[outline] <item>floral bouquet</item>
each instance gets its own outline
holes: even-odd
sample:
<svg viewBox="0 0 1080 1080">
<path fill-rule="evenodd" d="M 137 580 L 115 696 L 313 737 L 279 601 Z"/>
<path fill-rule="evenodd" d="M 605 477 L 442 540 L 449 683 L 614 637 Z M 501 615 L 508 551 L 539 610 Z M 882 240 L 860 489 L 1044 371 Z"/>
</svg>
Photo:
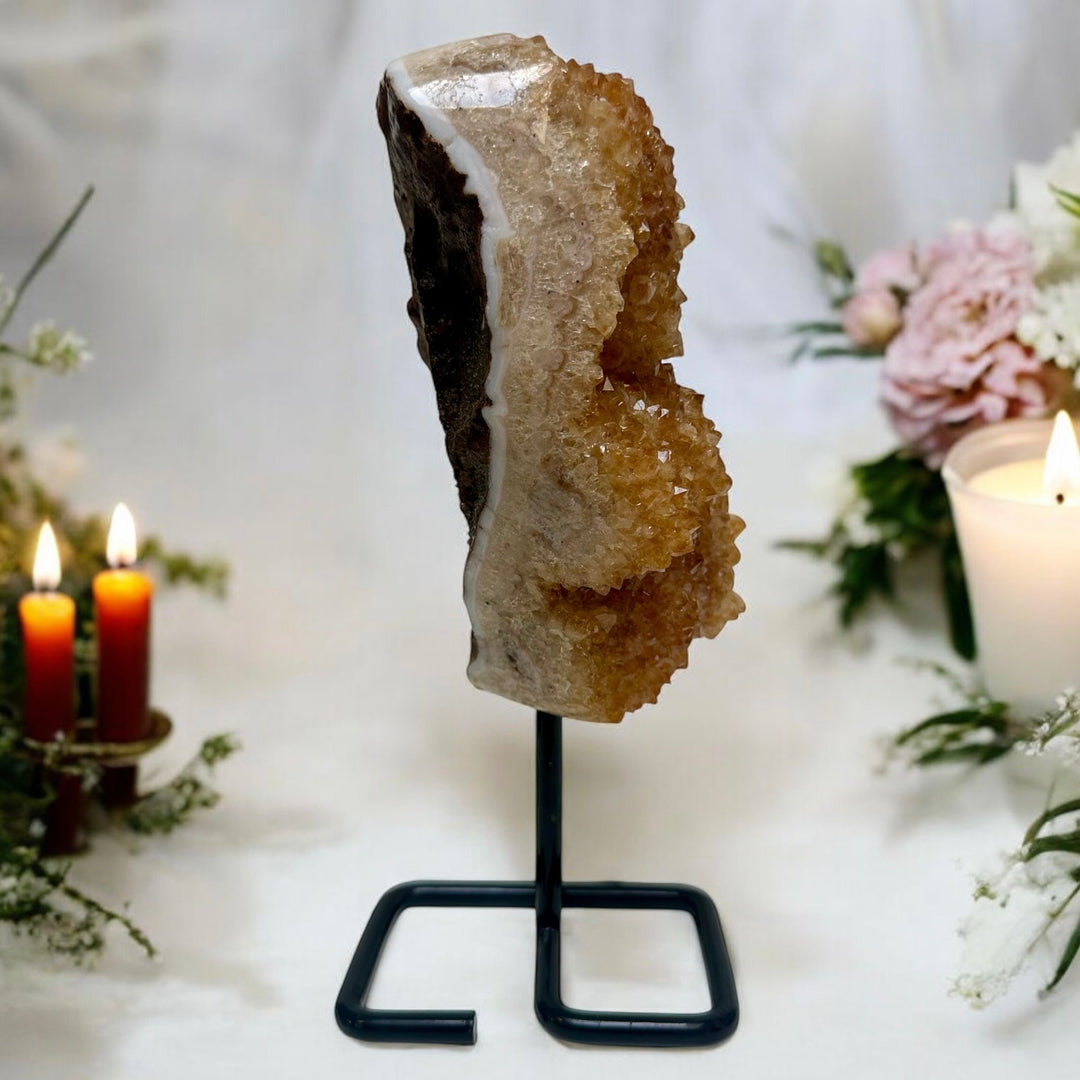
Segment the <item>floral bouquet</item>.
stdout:
<svg viewBox="0 0 1080 1080">
<path fill-rule="evenodd" d="M 940 469 L 947 452 L 961 437 L 980 426 L 1014 418 L 1047 416 L 1080 400 L 1080 132 L 1041 166 L 1019 164 L 1014 171 L 1011 206 L 982 225 L 961 224 L 934 242 L 877 252 L 855 272 L 841 247 L 825 240 L 815 244 L 815 256 L 837 319 L 797 324 L 795 357 L 856 357 L 882 360 L 880 398 L 901 445 L 883 458 L 851 466 L 852 496 L 822 540 L 785 543 L 835 563 L 841 623 L 848 626 L 877 598 L 896 598 L 903 567 L 927 553 L 938 557 L 953 646 L 968 661 L 976 655 L 968 595 L 952 516 Z M 1043 808 L 1010 853 L 977 879 L 972 910 L 961 927 L 966 949 L 954 992 L 978 1008 L 993 1002 L 1040 950 L 1054 958 L 1043 991 L 1055 989 L 1080 953 L 1080 727 L 1080 692 L 1064 687 L 1055 706 L 1039 716 L 1022 716 L 1008 703 L 991 699 L 976 681 L 928 664 L 949 683 L 953 704 L 890 738 L 890 755 L 917 767 L 984 766 L 1017 754 L 1043 758 L 1058 767 Z"/>
<path fill-rule="evenodd" d="M 841 622 L 848 626 L 877 598 L 895 599 L 901 567 L 928 552 L 938 557 L 953 646 L 964 658 L 973 659 L 975 648 L 966 587 L 948 502 L 939 471 L 945 454 L 958 439 L 979 426 L 1012 418 L 1045 416 L 1073 403 L 1080 364 L 1080 194 L 1080 137 L 1080 132 L 1043 165 L 1018 164 L 1014 172 L 1011 206 L 983 225 L 961 224 L 936 241 L 877 252 L 855 271 L 841 247 L 826 240 L 815 244 L 815 258 L 838 319 L 795 324 L 795 356 L 881 358 L 881 401 L 901 444 L 885 457 L 851 467 L 853 496 L 823 540 L 789 542 L 784 546 L 831 560 L 837 566 Z"/>
</svg>

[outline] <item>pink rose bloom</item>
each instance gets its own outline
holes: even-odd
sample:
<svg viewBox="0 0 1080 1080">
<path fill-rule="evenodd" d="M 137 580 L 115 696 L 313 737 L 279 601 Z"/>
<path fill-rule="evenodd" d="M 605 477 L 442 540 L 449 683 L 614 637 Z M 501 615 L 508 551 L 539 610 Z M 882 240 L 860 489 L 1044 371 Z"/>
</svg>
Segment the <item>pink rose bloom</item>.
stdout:
<svg viewBox="0 0 1080 1080">
<path fill-rule="evenodd" d="M 919 263 L 925 282 L 913 291 L 905 305 L 903 327 L 886 348 L 882 396 L 891 420 L 904 443 L 936 469 L 953 443 L 973 428 L 1010 418 L 1045 415 L 1064 395 L 1068 375 L 1042 363 L 1013 337 L 1018 319 L 1032 307 L 1034 294 L 1032 250 L 1027 239 L 1018 233 L 987 234 L 970 228 L 950 235 L 926 248 Z"/>
<path fill-rule="evenodd" d="M 880 290 L 897 291 L 911 294 L 923 281 L 917 265 L 914 248 L 908 247 L 901 249 L 887 249 L 876 253 L 863 264 L 857 275 L 855 285 L 858 293 Z"/>
<path fill-rule="evenodd" d="M 900 304 L 896 294 L 888 289 L 877 288 L 855 294 L 844 306 L 842 313 L 842 325 L 845 333 L 855 345 L 864 348 L 883 349 L 900 329 L 902 324 Z"/>
</svg>

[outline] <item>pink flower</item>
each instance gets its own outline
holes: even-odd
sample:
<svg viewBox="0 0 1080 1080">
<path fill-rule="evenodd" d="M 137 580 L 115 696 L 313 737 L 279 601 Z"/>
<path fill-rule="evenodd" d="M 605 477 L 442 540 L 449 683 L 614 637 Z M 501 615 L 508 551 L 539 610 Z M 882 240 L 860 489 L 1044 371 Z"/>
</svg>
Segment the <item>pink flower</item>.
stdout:
<svg viewBox="0 0 1080 1080">
<path fill-rule="evenodd" d="M 901 304 L 904 298 L 921 284 L 922 279 L 916 264 L 914 249 L 910 248 L 880 251 L 867 260 L 856 275 L 854 296 L 843 306 L 842 323 L 845 333 L 857 347 L 872 349 L 884 349 L 902 326 Z"/>
<path fill-rule="evenodd" d="M 856 278 L 856 289 L 859 293 L 880 290 L 898 291 L 906 294 L 914 291 L 922 282 L 913 246 L 901 249 L 888 249 L 878 252 L 869 258 L 860 269 Z"/>
<path fill-rule="evenodd" d="M 845 334 L 860 348 L 883 349 L 900 329 L 902 321 L 899 301 L 895 293 L 888 289 L 877 288 L 857 293 L 843 306 L 842 323 Z"/>
<path fill-rule="evenodd" d="M 951 445 L 970 429 L 1007 418 L 1043 415 L 1057 404 L 1066 389 L 1061 371 L 1044 365 L 1013 336 L 1019 318 L 1032 307 L 1034 295 L 1032 248 L 1020 233 L 989 234 L 969 228 L 950 235 L 925 249 L 918 263 L 925 281 L 910 294 L 904 309 L 902 330 L 889 343 L 885 356 L 882 396 L 892 423 L 906 445 L 921 455 L 931 467 L 937 467 Z"/>
</svg>

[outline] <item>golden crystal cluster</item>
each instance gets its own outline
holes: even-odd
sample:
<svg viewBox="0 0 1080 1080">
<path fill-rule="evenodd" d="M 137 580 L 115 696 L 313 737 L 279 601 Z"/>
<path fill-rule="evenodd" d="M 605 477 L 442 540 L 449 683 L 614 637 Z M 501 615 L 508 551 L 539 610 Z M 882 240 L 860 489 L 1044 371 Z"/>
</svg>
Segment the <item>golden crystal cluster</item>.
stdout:
<svg viewBox="0 0 1080 1080">
<path fill-rule="evenodd" d="M 384 83 L 399 109 L 415 107 L 431 138 L 448 138 L 443 119 L 483 164 L 463 186 L 478 193 L 494 267 L 486 274 L 491 342 L 487 376 L 492 487 L 466 572 L 466 593 L 475 641 L 470 676 L 477 685 L 552 713 L 589 720 L 614 721 L 656 697 L 676 669 L 685 666 L 692 638 L 715 635 L 744 608 L 732 585 L 741 520 L 728 512 L 729 479 L 717 450 L 719 435 L 702 410 L 702 397 L 677 383 L 669 358 L 681 355 L 679 263 L 693 233 L 677 219 L 683 203 L 675 188 L 671 152 L 630 80 L 556 57 L 542 40 L 501 36 L 441 47 L 397 62 L 407 77 Z M 421 340 L 425 336 L 423 274 L 410 249 Z M 458 146 L 457 164 L 448 152 L 447 169 L 470 169 Z M 436 120 L 415 102 L 439 107 Z"/>
</svg>

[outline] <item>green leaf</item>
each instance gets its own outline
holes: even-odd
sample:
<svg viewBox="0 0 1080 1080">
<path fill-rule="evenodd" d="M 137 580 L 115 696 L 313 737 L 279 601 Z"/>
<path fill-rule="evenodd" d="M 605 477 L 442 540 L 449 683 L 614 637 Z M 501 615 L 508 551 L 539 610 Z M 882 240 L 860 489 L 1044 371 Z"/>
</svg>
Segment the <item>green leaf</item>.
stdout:
<svg viewBox="0 0 1080 1080">
<path fill-rule="evenodd" d="M 967 582 L 956 536 L 954 532 L 944 540 L 941 554 L 942 566 L 942 580 L 949 626 L 950 639 L 953 647 L 960 656 L 969 661 L 976 657 L 976 643 Z"/>
<path fill-rule="evenodd" d="M 1059 206 L 1068 213 L 1075 217 L 1080 218 L 1080 194 L 1074 193 L 1050 183 L 1049 186 L 1053 193 Z"/>
<path fill-rule="evenodd" d="M 792 324 L 790 328 L 791 334 L 844 334 L 842 322 L 836 321 L 805 321 Z"/>
<path fill-rule="evenodd" d="M 834 346 L 824 345 L 812 349 L 812 355 L 814 359 L 848 358 L 853 359 L 878 359 L 883 356 L 883 352 L 880 348 L 860 347 L 853 344 L 843 344 Z"/>
<path fill-rule="evenodd" d="M 1044 987 L 1044 992 L 1050 992 L 1060 983 L 1072 964 L 1080 948 L 1080 920 L 1079 918 L 1069 938 L 1060 961 L 1051 981 Z"/>
<path fill-rule="evenodd" d="M 1045 825 L 1063 815 L 1075 812 L 1080 813 L 1080 798 L 1064 802 L 1048 809 L 1038 816 L 1029 828 L 1024 838 L 1024 845 L 1030 844 L 1034 840 Z"/>
<path fill-rule="evenodd" d="M 813 347 L 813 338 L 808 335 L 799 341 L 794 348 L 788 358 L 789 364 L 796 364 Z"/>
<path fill-rule="evenodd" d="M 904 745 L 919 735 L 935 727 L 960 727 L 972 729 L 983 727 L 987 727 L 995 731 L 1000 730 L 998 716 L 1000 715 L 996 710 L 990 713 L 980 708 L 970 707 L 931 716 L 903 732 L 896 740 L 896 745 Z"/>
<path fill-rule="evenodd" d="M 927 751 L 916 758 L 914 763 L 920 767 L 945 764 L 973 764 L 979 766 L 989 764 L 1010 752 L 1014 746 L 1011 741 L 996 741 L 957 746 L 941 746 Z"/>
<path fill-rule="evenodd" d="M 820 559 L 827 555 L 832 545 L 830 537 L 822 540 L 786 540 L 777 542 L 775 546 L 778 550 L 798 552 L 812 555 Z"/>
<path fill-rule="evenodd" d="M 1080 830 L 1075 830 L 1071 832 L 1060 833 L 1045 837 L 1037 838 L 1024 848 L 1024 861 L 1030 861 L 1044 854 L 1055 852 L 1080 855 Z"/>
<path fill-rule="evenodd" d="M 827 279 L 832 279 L 846 286 L 850 286 L 854 280 L 854 272 L 842 246 L 833 241 L 823 239 L 816 242 L 813 250 L 815 261 L 819 269 Z"/>
<path fill-rule="evenodd" d="M 781 547 L 834 561 L 839 575 L 831 591 L 840 600 L 839 617 L 842 625 L 849 626 L 865 612 L 874 598 L 892 599 L 895 595 L 895 572 L 902 564 L 924 553 L 937 554 L 941 561 L 943 586 L 952 642 L 958 653 L 968 659 L 974 656 L 975 642 L 966 584 L 947 493 L 940 473 L 913 454 L 901 448 L 872 461 L 859 463 L 851 467 L 851 479 L 857 492 L 863 521 L 878 539 L 866 544 L 852 543 L 844 518 L 836 520 L 828 536 L 819 540 L 787 540 Z"/>
<path fill-rule="evenodd" d="M 886 543 L 870 543 L 861 545 L 849 544 L 843 547 L 837 559 L 840 576 L 832 591 L 840 598 L 840 622 L 845 627 L 850 627 L 875 597 L 890 599 L 894 596 L 894 582 L 891 563 Z"/>
</svg>

